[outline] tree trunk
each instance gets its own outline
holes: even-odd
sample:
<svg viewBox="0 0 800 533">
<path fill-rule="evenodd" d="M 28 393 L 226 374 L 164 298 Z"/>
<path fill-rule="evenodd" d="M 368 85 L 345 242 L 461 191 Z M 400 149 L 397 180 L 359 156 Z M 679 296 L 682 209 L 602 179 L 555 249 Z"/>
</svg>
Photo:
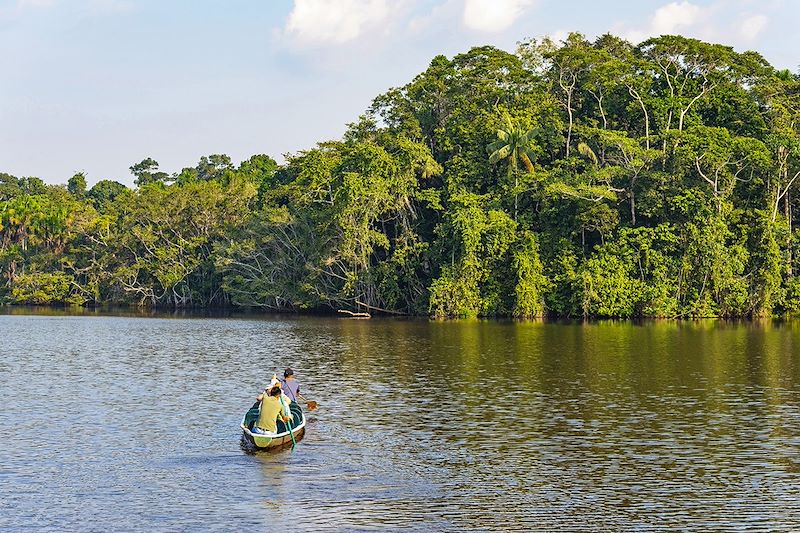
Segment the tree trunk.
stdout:
<svg viewBox="0 0 800 533">
<path fill-rule="evenodd" d="M 792 242 L 792 222 L 790 198 L 790 192 L 787 190 L 784 200 L 784 211 L 787 222 L 787 228 L 788 230 L 786 240 L 786 272 L 787 278 L 793 278 L 793 265 Z"/>
<path fill-rule="evenodd" d="M 568 158 L 570 154 L 571 135 L 573 124 L 573 115 L 571 105 L 571 98 L 572 94 L 569 91 L 567 101 L 567 107 L 569 120 L 568 125 L 568 133 L 566 142 L 565 157 Z"/>
<path fill-rule="evenodd" d="M 645 131 L 646 147 L 649 151 L 650 147 L 649 131 L 650 129 L 649 120 L 649 116 L 645 105 L 643 100 L 641 96 L 632 86 L 628 86 L 629 94 L 637 100 L 643 112 L 645 121 Z"/>
</svg>

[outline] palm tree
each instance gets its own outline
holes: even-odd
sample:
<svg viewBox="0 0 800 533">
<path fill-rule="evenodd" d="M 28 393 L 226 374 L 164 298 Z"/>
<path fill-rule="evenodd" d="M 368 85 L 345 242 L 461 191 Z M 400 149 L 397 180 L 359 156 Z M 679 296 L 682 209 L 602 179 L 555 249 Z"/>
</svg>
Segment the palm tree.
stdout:
<svg viewBox="0 0 800 533">
<path fill-rule="evenodd" d="M 498 140 L 488 145 L 487 150 L 490 164 L 494 164 L 502 160 L 508 160 L 508 174 L 514 177 L 514 221 L 518 217 L 518 199 L 517 188 L 519 184 L 518 165 L 519 160 L 528 172 L 533 172 L 534 168 L 532 163 L 537 147 L 534 138 L 538 130 L 534 128 L 526 130 L 522 127 L 507 114 L 505 114 L 505 126 L 497 131 Z"/>
<path fill-rule="evenodd" d="M 6 225 L 14 231 L 16 241 L 21 244 L 21 249 L 23 253 L 27 251 L 29 238 L 36 232 L 40 217 L 39 202 L 30 196 L 22 196 L 14 199 L 6 211 Z"/>
</svg>

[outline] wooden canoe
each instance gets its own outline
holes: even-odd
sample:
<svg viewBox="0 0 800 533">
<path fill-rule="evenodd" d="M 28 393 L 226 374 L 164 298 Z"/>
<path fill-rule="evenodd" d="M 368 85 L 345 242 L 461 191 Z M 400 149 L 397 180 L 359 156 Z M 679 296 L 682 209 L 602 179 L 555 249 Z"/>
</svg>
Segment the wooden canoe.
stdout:
<svg viewBox="0 0 800 533">
<path fill-rule="evenodd" d="M 256 402 L 244 416 L 240 425 L 243 432 L 243 439 L 250 445 L 258 449 L 269 449 L 276 448 L 292 444 L 292 436 L 283 422 L 278 422 L 278 432 L 273 434 L 255 433 L 252 430 L 258 417 L 260 402 Z M 306 420 L 301 408 L 295 401 L 290 404 L 290 410 L 293 417 L 291 427 L 295 442 L 299 441 L 304 435 Z"/>
</svg>

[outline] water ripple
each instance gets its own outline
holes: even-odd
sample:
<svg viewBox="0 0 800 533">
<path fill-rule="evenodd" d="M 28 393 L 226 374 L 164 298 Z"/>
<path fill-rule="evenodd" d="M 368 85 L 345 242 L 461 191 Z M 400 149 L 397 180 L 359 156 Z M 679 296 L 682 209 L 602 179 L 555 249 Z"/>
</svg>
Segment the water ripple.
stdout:
<svg viewBox="0 0 800 533">
<path fill-rule="evenodd" d="M 797 326 L 708 323 L 515 324 L 498 322 L 354 321 L 329 319 L 244 317 L 224 319 L 40 316 L 0 316 L 0 438 L 0 530 L 54 531 L 227 531 L 231 529 L 278 527 L 290 531 L 426 530 L 505 531 L 557 530 L 614 531 L 696 530 L 785 531 L 800 530 L 800 338 Z M 306 394 L 320 403 L 320 410 L 309 414 L 307 434 L 295 449 L 247 455 L 239 447 L 238 420 L 272 373 L 287 365 L 296 368 Z"/>
</svg>

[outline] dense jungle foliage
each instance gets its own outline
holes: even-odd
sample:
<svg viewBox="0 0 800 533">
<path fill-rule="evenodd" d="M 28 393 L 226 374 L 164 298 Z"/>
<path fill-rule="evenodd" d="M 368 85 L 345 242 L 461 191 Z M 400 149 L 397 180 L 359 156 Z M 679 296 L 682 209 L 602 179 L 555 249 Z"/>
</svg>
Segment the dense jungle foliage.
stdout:
<svg viewBox="0 0 800 533">
<path fill-rule="evenodd" d="M 758 54 L 678 36 L 663 36 L 635 45 L 607 34 L 592 42 L 574 33 L 561 44 L 539 39 L 521 43 L 515 54 L 484 46 L 449 59 L 439 55 L 411 82 L 378 97 L 342 138 L 290 156 L 282 166 L 267 155 L 256 155 L 236 167 L 226 155 L 212 155 L 172 176 L 160 171 L 152 158 L 132 166 L 136 190 L 106 179 L 87 190 L 85 175 L 76 173 L 65 186 L 46 186 L 40 179 L 0 174 L 0 298 L 8 303 L 101 305 L 106 303 L 173 307 L 239 305 L 291 311 L 329 308 L 449 317 L 504 316 L 688 317 L 790 315 L 800 312 L 799 236 L 793 215 L 800 193 L 800 76 L 773 68 Z"/>
</svg>

